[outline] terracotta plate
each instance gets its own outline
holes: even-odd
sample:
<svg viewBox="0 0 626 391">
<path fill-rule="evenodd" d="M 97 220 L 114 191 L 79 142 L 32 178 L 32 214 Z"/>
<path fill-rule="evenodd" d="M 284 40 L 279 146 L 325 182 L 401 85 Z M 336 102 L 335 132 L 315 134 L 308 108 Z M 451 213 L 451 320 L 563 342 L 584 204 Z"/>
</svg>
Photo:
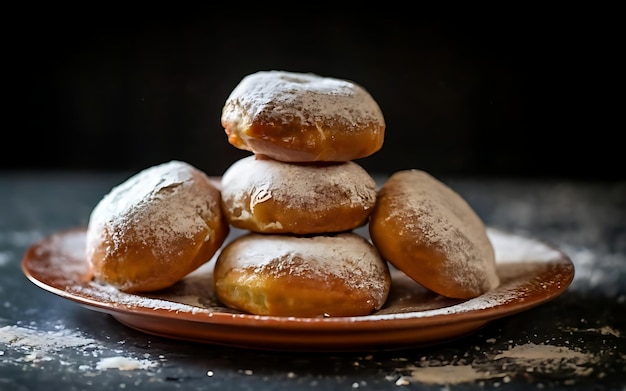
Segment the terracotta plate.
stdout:
<svg viewBox="0 0 626 391">
<path fill-rule="evenodd" d="M 212 286 L 212 269 L 215 258 L 170 288 L 162 291 L 141 295 L 123 293 L 110 286 L 91 280 L 84 252 L 86 231 L 82 228 L 58 232 L 31 246 L 24 255 L 21 268 L 30 281 L 47 291 L 91 309 L 109 314 L 123 324 L 146 333 L 176 339 L 246 348 L 300 351 L 366 351 L 400 349 L 439 343 L 471 333 L 493 320 L 526 310 L 553 299 L 566 290 L 574 276 L 574 267 L 569 257 L 559 250 L 536 239 L 516 235 L 489 228 L 489 234 L 496 250 L 498 272 L 502 282 L 500 287 L 479 297 L 469 300 L 448 299 L 426 290 L 397 270 L 392 269 L 392 288 L 385 307 L 372 315 L 355 317 L 307 318 L 255 316 L 225 308 L 216 300 Z"/>
</svg>

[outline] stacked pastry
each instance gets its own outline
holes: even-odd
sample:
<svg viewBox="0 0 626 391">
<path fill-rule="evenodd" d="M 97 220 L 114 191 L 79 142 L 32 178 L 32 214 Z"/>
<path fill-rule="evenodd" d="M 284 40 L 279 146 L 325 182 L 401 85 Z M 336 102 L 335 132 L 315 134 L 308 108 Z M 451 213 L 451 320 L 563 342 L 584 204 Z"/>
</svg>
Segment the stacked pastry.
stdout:
<svg viewBox="0 0 626 391">
<path fill-rule="evenodd" d="M 482 220 L 459 194 L 424 171 L 413 169 L 396 172 L 378 189 L 372 177 L 353 160 L 370 156 L 382 147 L 386 125 L 380 108 L 368 92 L 353 82 L 307 74 L 272 71 L 255 73 L 245 77 L 226 100 L 221 120 L 231 145 L 253 153 L 235 163 L 222 175 L 221 191 L 205 173 L 187 163 L 173 161 L 150 167 L 125 180 L 103 197 L 90 214 L 85 251 L 95 279 L 127 292 L 148 292 L 169 287 L 218 254 L 214 267 L 214 291 L 224 305 L 252 314 L 303 317 L 367 315 L 383 307 L 391 288 L 390 264 L 426 288 L 443 296 L 462 299 L 473 298 L 499 286 L 494 250 Z M 223 247 L 231 226 L 246 232 Z M 353 231 L 368 223 L 371 242 Z"/>
<path fill-rule="evenodd" d="M 221 119 L 230 144 L 253 153 L 232 164 L 221 177 L 222 212 L 233 227 L 248 231 L 225 246 L 216 260 L 214 271 L 215 294 L 226 305 L 252 314 L 302 317 L 366 315 L 382 307 L 389 293 L 391 279 L 387 263 L 371 243 L 353 231 L 367 223 L 376 201 L 376 183 L 369 173 L 353 160 L 369 156 L 380 149 L 384 141 L 385 121 L 378 104 L 365 89 L 353 82 L 310 74 L 276 71 L 262 71 L 244 77 L 225 102 Z"/>
</svg>

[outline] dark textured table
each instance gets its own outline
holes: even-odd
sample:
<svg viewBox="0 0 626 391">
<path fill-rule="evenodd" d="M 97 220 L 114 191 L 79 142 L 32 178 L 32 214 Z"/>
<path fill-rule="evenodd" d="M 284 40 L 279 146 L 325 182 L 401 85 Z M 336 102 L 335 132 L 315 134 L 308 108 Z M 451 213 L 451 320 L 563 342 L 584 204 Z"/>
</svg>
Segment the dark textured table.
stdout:
<svg viewBox="0 0 626 391">
<path fill-rule="evenodd" d="M 20 268 L 22 257 L 29 246 L 57 231 L 86 225 L 90 210 L 110 188 L 128 177 L 128 173 L 32 172 L 0 172 L 0 390 L 174 389 L 197 390 L 205 389 L 276 390 L 316 389 L 321 390 L 444 389 L 561 389 L 626 390 L 626 182 L 580 183 L 556 180 L 544 181 L 449 178 L 443 180 L 465 197 L 489 226 L 531 236 L 558 247 L 572 259 L 576 269 L 574 281 L 565 292 L 553 300 L 526 311 L 494 321 L 466 337 L 434 346 L 404 350 L 349 353 L 296 353 L 248 350 L 173 340 L 145 334 L 123 325 L 107 314 L 90 310 L 40 288 L 29 281 Z"/>
</svg>

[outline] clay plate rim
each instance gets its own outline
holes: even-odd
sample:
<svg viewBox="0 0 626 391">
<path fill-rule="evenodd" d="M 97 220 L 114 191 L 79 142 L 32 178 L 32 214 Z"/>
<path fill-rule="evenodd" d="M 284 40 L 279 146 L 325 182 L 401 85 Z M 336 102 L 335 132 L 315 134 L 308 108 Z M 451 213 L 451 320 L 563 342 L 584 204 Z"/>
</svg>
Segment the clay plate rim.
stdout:
<svg viewBox="0 0 626 391">
<path fill-rule="evenodd" d="M 396 313 L 376 314 L 354 317 L 310 318 L 260 316 L 219 310 L 215 308 L 181 311 L 120 303 L 77 290 L 76 287 L 85 287 L 90 283 L 83 270 L 59 276 L 59 262 L 74 262 L 78 268 L 87 262 L 68 249 L 85 238 L 85 227 L 58 231 L 30 246 L 22 258 L 22 271 L 29 280 L 42 289 L 91 309 L 109 314 L 125 325 L 147 333 L 178 339 L 245 347 L 255 347 L 286 350 L 350 350 L 362 350 L 372 346 L 407 347 L 437 342 L 469 333 L 481 327 L 490 321 L 524 311 L 554 299 L 566 290 L 574 278 L 574 267 L 570 258 L 559 249 L 540 240 L 489 228 L 489 233 L 494 242 L 498 258 L 512 258 L 505 261 L 498 259 L 499 275 L 501 266 L 527 264 L 530 270 L 506 280 L 501 286 L 477 298 L 430 310 Z M 511 251 L 516 254 L 524 254 L 516 260 Z M 354 332 L 354 338 L 344 339 Z"/>
</svg>

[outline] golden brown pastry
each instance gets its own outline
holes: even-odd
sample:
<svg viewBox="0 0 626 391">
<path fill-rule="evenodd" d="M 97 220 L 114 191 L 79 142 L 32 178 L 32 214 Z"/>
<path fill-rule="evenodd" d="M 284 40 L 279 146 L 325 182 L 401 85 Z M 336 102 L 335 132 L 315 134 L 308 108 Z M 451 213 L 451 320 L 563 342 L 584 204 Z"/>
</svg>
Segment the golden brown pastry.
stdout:
<svg viewBox="0 0 626 391">
<path fill-rule="evenodd" d="M 453 298 L 466 299 L 475 297 L 498 286 L 499 279 L 496 273 L 494 250 L 482 221 L 466 201 L 455 191 L 427 173 L 419 170 L 403 170 L 395 173 L 384 183 L 378 193 L 376 206 L 370 217 L 369 229 L 372 241 L 386 260 L 423 286 L 441 295 Z"/>
<path fill-rule="evenodd" d="M 87 231 L 87 258 L 91 265 L 96 279 L 128 292 L 152 291 L 168 287 L 211 259 L 223 243 L 230 229 L 221 210 L 221 197 L 219 191 L 203 172 L 185 162 L 173 161 L 148 168 L 136 174 L 114 188 L 100 200 L 90 215 Z"/>
<path fill-rule="evenodd" d="M 249 233 L 234 240 L 224 247 L 216 261 L 214 271 L 214 284 L 217 297 L 226 306 L 256 315 L 307 317 L 326 317 L 367 315 L 382 307 L 389 293 L 391 279 L 388 266 L 370 242 L 355 233 L 301 237 L 289 235 L 274 235 Z"/>
<path fill-rule="evenodd" d="M 267 158 L 260 158 L 253 155 L 238 160 L 223 173 L 221 187 L 223 211 L 231 225 L 238 228 L 261 233 L 282 233 L 305 234 L 327 233 L 351 230 L 365 224 L 373 208 L 376 197 L 376 183 L 366 170 L 355 162 L 341 162 L 319 165 L 286 163 Z"/>
<path fill-rule="evenodd" d="M 351 81 L 321 76 L 311 73 L 300 73 L 281 71 L 261 71 L 244 77 L 228 97 L 222 111 L 221 122 L 231 144 L 238 148 L 286 162 L 345 161 L 366 157 L 381 149 L 384 140 L 385 122 L 380 106 L 364 88 Z"/>
</svg>

